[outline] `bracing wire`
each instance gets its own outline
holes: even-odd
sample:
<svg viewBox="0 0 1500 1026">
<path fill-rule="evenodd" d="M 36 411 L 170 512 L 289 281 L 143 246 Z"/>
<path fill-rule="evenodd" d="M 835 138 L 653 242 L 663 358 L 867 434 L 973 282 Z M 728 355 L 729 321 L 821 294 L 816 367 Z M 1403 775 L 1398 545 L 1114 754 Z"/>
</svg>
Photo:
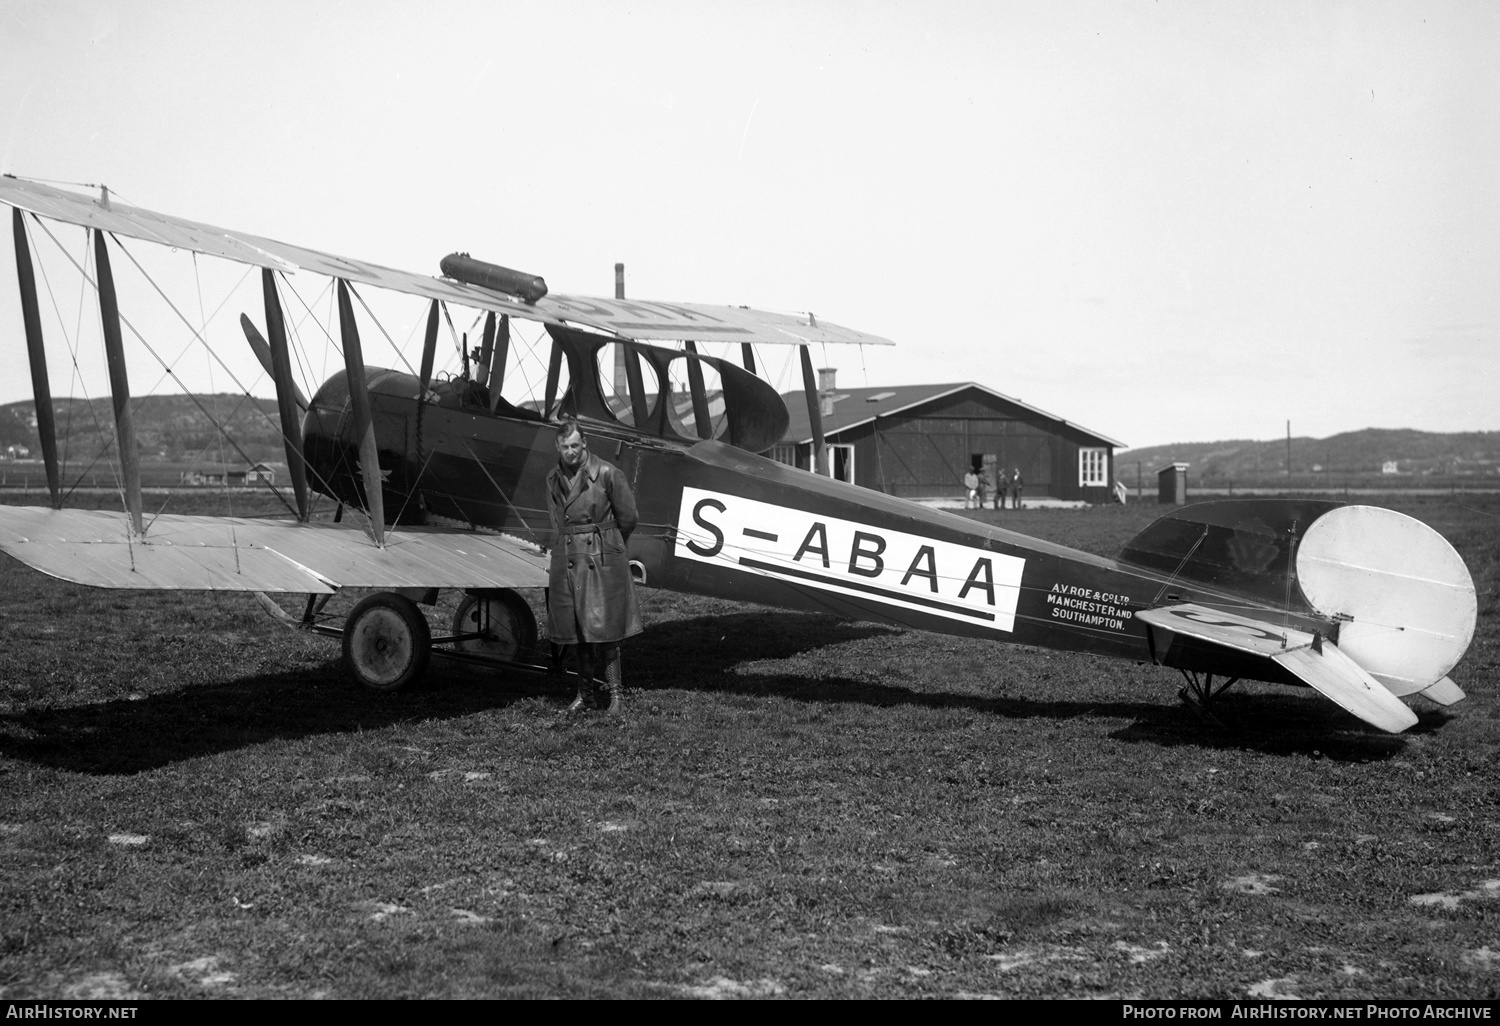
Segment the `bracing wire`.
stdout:
<svg viewBox="0 0 1500 1026">
<path fill-rule="evenodd" d="M 316 391 L 312 386 L 312 371 L 300 331 L 300 321 L 290 323 L 283 312 L 283 323 L 287 329 L 289 349 L 297 361 L 297 369 L 302 377 L 302 386 L 307 396 L 312 396 Z M 277 294 L 277 300 L 284 312 L 287 308 L 283 296 L 287 290 L 301 300 L 294 287 L 282 272 L 274 272 L 273 279 Z"/>
<path fill-rule="evenodd" d="M 192 393 L 129 319 L 122 312 L 120 319 L 122 325 L 129 328 L 132 334 L 159 364 L 167 369 L 167 373 L 212 424 L 214 428 L 224 434 L 239 456 L 248 464 L 254 463 L 233 438 L 228 436 L 223 427 L 196 395 Z M 128 250 L 112 233 L 110 237 L 167 305 L 183 322 L 242 391 L 248 396 L 248 391 L 228 366 L 224 364 L 181 311 L 162 290 Z M 98 290 L 97 282 L 68 254 L 63 251 L 89 284 Z M 281 491 L 272 484 L 271 491 L 294 513 L 295 508 Z M 255 403 L 255 408 L 269 420 L 270 416 Z"/>
<path fill-rule="evenodd" d="M 207 327 L 218 315 L 221 310 L 238 291 L 254 267 L 248 264 L 244 273 L 231 289 L 227 292 L 212 314 L 204 316 L 202 312 L 203 305 L 201 289 L 201 283 L 198 279 L 197 253 L 192 251 L 195 279 L 199 292 L 200 315 L 203 321 L 202 333 L 206 339 Z M 171 362 L 171 366 L 178 365 L 192 346 L 192 340 L 190 339 Z M 152 395 L 167 377 L 165 371 L 145 393 Z"/>
<path fill-rule="evenodd" d="M 360 305 L 383 336 L 395 351 L 398 357 L 413 377 L 417 377 L 417 371 L 411 365 L 402 351 L 377 317 L 357 290 L 349 282 L 348 291 L 358 300 Z"/>
</svg>

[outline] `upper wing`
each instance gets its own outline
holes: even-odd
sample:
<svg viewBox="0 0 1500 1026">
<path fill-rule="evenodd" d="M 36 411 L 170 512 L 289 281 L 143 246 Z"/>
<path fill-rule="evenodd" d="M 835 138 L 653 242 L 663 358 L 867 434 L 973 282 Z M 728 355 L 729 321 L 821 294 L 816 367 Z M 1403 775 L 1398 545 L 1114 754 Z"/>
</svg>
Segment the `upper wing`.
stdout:
<svg viewBox="0 0 1500 1026">
<path fill-rule="evenodd" d="M 0 550 L 44 573 L 79 584 L 107 588 L 328 593 L 339 587 L 500 588 L 544 587 L 547 583 L 546 560 L 533 547 L 504 536 L 440 528 L 404 528 L 389 534 L 385 547 L 377 547 L 359 527 L 349 524 L 313 524 L 291 521 L 162 514 L 151 522 L 145 540 L 130 538 L 128 515 L 115 512 L 0 506 Z"/>
<path fill-rule="evenodd" d="M 1273 661 L 1357 717 L 1381 729 L 1397 733 L 1419 722 L 1414 712 L 1328 639 L 1319 642 L 1313 634 L 1194 604 L 1189 603 L 1136 612 L 1134 616 L 1157 628 Z"/>
<path fill-rule="evenodd" d="M 738 307 L 549 295 L 530 305 L 499 292 L 448 280 L 416 274 L 114 202 L 105 205 L 99 200 L 6 175 L 0 177 L 0 202 L 53 219 L 248 264 L 289 272 L 299 269 L 410 294 L 537 321 L 576 324 L 633 339 L 687 340 L 701 342 L 892 344 L 889 340 L 818 320 L 810 314 L 800 316 Z"/>
</svg>

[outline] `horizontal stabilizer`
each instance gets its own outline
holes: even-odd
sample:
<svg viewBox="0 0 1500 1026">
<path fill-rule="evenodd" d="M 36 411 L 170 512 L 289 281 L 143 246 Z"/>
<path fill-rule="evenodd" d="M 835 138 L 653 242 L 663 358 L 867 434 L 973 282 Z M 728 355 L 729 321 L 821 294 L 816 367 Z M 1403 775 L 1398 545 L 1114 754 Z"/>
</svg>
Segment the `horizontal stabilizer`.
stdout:
<svg viewBox="0 0 1500 1026">
<path fill-rule="evenodd" d="M 1316 647 L 1314 634 L 1189 603 L 1135 612 L 1136 617 L 1157 628 L 1247 654 L 1268 658 L 1355 716 L 1383 730 L 1398 732 L 1416 723 L 1417 718 L 1407 706 L 1330 641 L 1324 640 Z"/>
<path fill-rule="evenodd" d="M 1137 611 L 1135 617 L 1162 629 L 1254 655 L 1273 656 L 1291 648 L 1311 646 L 1314 639 L 1312 634 L 1190 603 Z"/>
<path fill-rule="evenodd" d="M 138 589 L 328 593 L 338 588 L 539 588 L 547 585 L 547 559 L 522 542 L 502 536 L 447 528 L 403 528 L 388 534 L 385 547 L 377 547 L 360 526 L 280 520 L 163 514 L 150 522 L 144 539 L 130 537 L 128 515 L 116 512 L 0 506 L 0 550 L 41 572 L 82 585 L 106 588 Z"/>
<path fill-rule="evenodd" d="M 1319 649 L 1307 648 L 1292 650 L 1272 657 L 1275 661 L 1350 713 L 1378 728 L 1395 734 L 1419 722 L 1415 713 L 1333 644 L 1325 641 Z"/>
<path fill-rule="evenodd" d="M 1458 685 L 1450 678 L 1445 676 L 1437 682 L 1421 692 L 1421 696 L 1442 705 L 1449 706 L 1465 699 L 1466 695 Z"/>
</svg>

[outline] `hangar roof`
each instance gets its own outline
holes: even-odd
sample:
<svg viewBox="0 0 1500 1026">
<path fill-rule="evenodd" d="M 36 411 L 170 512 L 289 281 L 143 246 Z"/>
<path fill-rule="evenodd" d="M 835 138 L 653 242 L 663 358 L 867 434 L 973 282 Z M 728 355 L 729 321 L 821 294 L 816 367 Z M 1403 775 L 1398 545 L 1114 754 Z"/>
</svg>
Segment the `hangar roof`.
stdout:
<svg viewBox="0 0 1500 1026">
<path fill-rule="evenodd" d="M 833 390 L 834 405 L 832 414 L 823 418 L 824 433 L 828 438 L 871 422 L 878 418 L 908 411 L 968 389 L 975 389 L 1095 439 L 1102 445 L 1123 448 L 1125 444 L 974 382 L 853 388 L 837 388 Z M 812 433 L 804 392 L 797 390 L 781 394 L 790 415 L 790 422 L 782 443 L 811 443 Z"/>
</svg>

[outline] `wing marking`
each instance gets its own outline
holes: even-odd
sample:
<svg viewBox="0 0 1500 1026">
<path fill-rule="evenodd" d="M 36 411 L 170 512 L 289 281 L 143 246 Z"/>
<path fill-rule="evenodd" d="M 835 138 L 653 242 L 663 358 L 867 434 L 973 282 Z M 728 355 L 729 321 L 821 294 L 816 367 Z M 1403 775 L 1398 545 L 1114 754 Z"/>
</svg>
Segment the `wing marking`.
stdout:
<svg viewBox="0 0 1500 1026">
<path fill-rule="evenodd" d="M 1135 612 L 1135 617 L 1162 629 L 1251 654 L 1270 657 L 1292 648 L 1310 647 L 1315 637 L 1310 633 L 1274 625 L 1260 620 L 1224 612 L 1195 604 L 1188 603 Z"/>
</svg>

